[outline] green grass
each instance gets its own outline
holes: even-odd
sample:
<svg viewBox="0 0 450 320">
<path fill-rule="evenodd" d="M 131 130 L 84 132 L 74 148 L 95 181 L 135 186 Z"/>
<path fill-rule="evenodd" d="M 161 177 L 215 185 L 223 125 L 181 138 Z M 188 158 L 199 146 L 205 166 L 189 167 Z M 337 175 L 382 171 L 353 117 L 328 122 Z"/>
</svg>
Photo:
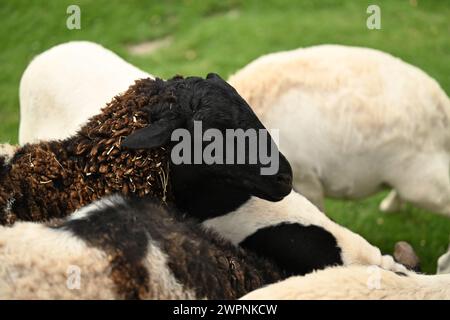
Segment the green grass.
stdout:
<svg viewBox="0 0 450 320">
<path fill-rule="evenodd" d="M 389 52 L 421 68 L 435 78 L 448 93 L 450 88 L 450 2 L 438 0 L 418 1 L 384 1 L 313 1 L 283 1 L 279 0 L 251 1 L 224 0 L 218 1 L 93 1 L 53 0 L 49 1 L 1 0 L 0 5 L 0 71 L 0 142 L 17 142 L 18 121 L 18 88 L 20 76 L 33 56 L 58 43 L 80 39 L 96 41 L 113 50 L 139 67 L 155 75 L 166 77 L 176 74 L 191 75 L 202 75 L 214 71 L 226 77 L 255 58 L 266 53 L 323 43 L 334 43 L 373 47 Z M 444 252 L 449 242 L 450 220 L 410 207 L 397 214 L 388 215 L 380 213 L 377 208 L 383 194 L 357 202 L 327 200 L 326 210 L 334 219 L 361 234 L 384 251 L 391 254 L 395 241 L 406 240 L 413 244 L 421 257 L 425 271 L 431 273 L 435 271 L 437 257 Z M 160 38 L 165 36 L 172 36 L 173 44 L 147 57 L 132 56 L 125 48 L 129 44 Z M 366 25 L 366 9 L 369 4 L 379 4 L 382 12 L 382 30 L 367 30 Z M 81 8 L 82 30 L 71 30 L 66 29 L 66 9 L 69 4 L 78 4 Z"/>
</svg>

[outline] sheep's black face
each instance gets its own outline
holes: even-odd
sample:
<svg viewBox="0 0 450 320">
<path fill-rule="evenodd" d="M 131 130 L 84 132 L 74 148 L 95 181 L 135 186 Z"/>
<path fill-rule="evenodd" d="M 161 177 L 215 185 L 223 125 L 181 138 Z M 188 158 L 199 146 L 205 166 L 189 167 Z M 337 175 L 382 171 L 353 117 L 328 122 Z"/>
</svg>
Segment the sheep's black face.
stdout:
<svg viewBox="0 0 450 320">
<path fill-rule="evenodd" d="M 288 161 L 278 150 L 272 138 L 250 107 L 234 88 L 216 74 L 209 74 L 206 79 L 195 77 L 173 79 L 166 82 L 165 91 L 176 97 L 175 102 L 164 102 L 149 108 L 149 116 L 152 124 L 132 134 L 124 141 L 123 146 L 131 148 L 150 148 L 169 143 L 172 148 L 171 157 L 172 177 L 188 184 L 204 179 L 201 183 L 213 183 L 225 185 L 248 195 L 253 195 L 272 201 L 280 200 L 289 193 L 292 187 L 292 172 Z"/>
</svg>

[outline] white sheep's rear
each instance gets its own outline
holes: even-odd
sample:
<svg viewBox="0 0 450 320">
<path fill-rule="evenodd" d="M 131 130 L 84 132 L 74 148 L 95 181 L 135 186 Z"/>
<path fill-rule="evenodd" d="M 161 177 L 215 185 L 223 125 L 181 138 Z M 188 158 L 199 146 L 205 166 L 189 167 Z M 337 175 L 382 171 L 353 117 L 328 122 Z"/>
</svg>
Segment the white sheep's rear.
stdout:
<svg viewBox="0 0 450 320">
<path fill-rule="evenodd" d="M 23 74 L 20 85 L 20 115 L 19 144 L 38 142 L 40 140 L 46 140 L 65 139 L 72 135 L 92 116 L 96 115 L 113 97 L 122 93 L 137 79 L 154 77 L 128 63 L 112 52 L 95 43 L 82 41 L 65 43 L 54 47 L 35 57 Z"/>
<path fill-rule="evenodd" d="M 387 300 L 450 299 L 450 275 L 421 275 L 413 273 L 401 274 L 384 270 L 374 266 L 350 266 L 348 267 L 334 267 L 319 271 L 300 277 L 293 277 L 254 291 L 240 298 L 244 300 L 315 300 L 320 299 L 343 300 L 363 300 L 382 299 Z"/>
<path fill-rule="evenodd" d="M 265 55 L 255 60 L 231 77 L 229 81 L 250 104 L 267 128 L 278 128 L 280 132 L 280 149 L 291 163 L 294 173 L 294 187 L 322 209 L 325 195 L 336 198 L 357 199 L 371 195 L 386 185 L 395 189 L 381 204 L 382 211 L 398 211 L 403 199 L 425 209 L 450 216 L 450 180 L 449 175 L 450 153 L 450 100 L 437 82 L 421 70 L 390 55 L 373 49 L 330 45 L 324 45 Z"/>
</svg>

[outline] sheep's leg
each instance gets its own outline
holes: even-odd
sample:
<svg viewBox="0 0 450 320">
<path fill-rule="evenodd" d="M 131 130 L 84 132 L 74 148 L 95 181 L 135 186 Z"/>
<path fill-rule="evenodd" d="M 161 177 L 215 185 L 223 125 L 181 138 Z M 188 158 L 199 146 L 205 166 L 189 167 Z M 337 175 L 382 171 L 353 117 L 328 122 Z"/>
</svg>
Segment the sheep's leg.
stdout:
<svg viewBox="0 0 450 320">
<path fill-rule="evenodd" d="M 300 173 L 296 174 L 294 171 L 293 189 L 297 192 L 301 194 L 305 197 L 323 212 L 324 212 L 324 195 L 322 183 L 317 175 L 311 172 L 307 173 Z"/>
<path fill-rule="evenodd" d="M 407 271 L 406 267 L 396 262 L 392 256 L 388 255 L 383 255 L 379 249 L 371 244 L 364 238 L 348 229 L 329 220 L 328 222 L 324 223 L 325 229 L 332 233 L 337 240 L 338 244 L 341 249 L 341 254 L 344 265 L 364 265 L 368 266 L 375 265 L 387 270 L 403 272 Z"/>
<path fill-rule="evenodd" d="M 450 248 L 449 246 L 449 251 L 445 254 L 441 256 L 438 260 L 438 267 L 437 274 L 445 274 L 449 273 L 450 275 Z"/>
<path fill-rule="evenodd" d="M 379 209 L 383 212 L 389 213 L 396 212 L 400 211 L 404 203 L 403 201 L 398 194 L 397 190 L 392 190 L 388 195 L 381 203 L 379 207 Z"/>
<path fill-rule="evenodd" d="M 396 187 L 401 198 L 421 208 L 445 215 L 450 217 L 450 188 L 449 163 L 440 159 L 433 159 L 429 161 L 426 168 L 424 168 L 423 162 L 418 163 L 417 166 L 411 166 L 411 172 L 404 175 L 408 178 L 400 183 Z"/>
</svg>

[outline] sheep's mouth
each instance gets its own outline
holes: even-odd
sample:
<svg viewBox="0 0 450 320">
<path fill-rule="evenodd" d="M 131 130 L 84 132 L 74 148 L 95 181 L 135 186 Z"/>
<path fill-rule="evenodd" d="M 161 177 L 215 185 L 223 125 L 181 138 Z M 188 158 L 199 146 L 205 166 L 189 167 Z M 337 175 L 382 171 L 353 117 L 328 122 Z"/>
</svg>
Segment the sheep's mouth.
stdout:
<svg viewBox="0 0 450 320">
<path fill-rule="evenodd" d="M 272 202 L 277 202 L 282 200 L 288 194 L 275 194 L 262 191 L 255 191 L 251 193 L 253 194 L 252 195 L 262 199 L 265 200 Z"/>
<path fill-rule="evenodd" d="M 286 196 L 274 196 L 266 194 L 264 195 L 255 195 L 262 199 L 273 202 L 277 202 L 282 200 Z"/>
<path fill-rule="evenodd" d="M 291 192 L 292 188 L 292 183 L 290 179 L 281 181 L 277 177 L 266 182 L 256 182 L 245 179 L 241 182 L 250 190 L 251 190 L 251 194 L 262 199 L 273 202 L 276 202 L 281 200 Z"/>
<path fill-rule="evenodd" d="M 272 192 L 256 191 L 254 195 L 262 199 L 273 202 L 281 201 L 282 199 L 290 193 L 292 188 L 290 187 L 283 187 L 283 190 L 279 192 L 275 193 Z"/>
</svg>

